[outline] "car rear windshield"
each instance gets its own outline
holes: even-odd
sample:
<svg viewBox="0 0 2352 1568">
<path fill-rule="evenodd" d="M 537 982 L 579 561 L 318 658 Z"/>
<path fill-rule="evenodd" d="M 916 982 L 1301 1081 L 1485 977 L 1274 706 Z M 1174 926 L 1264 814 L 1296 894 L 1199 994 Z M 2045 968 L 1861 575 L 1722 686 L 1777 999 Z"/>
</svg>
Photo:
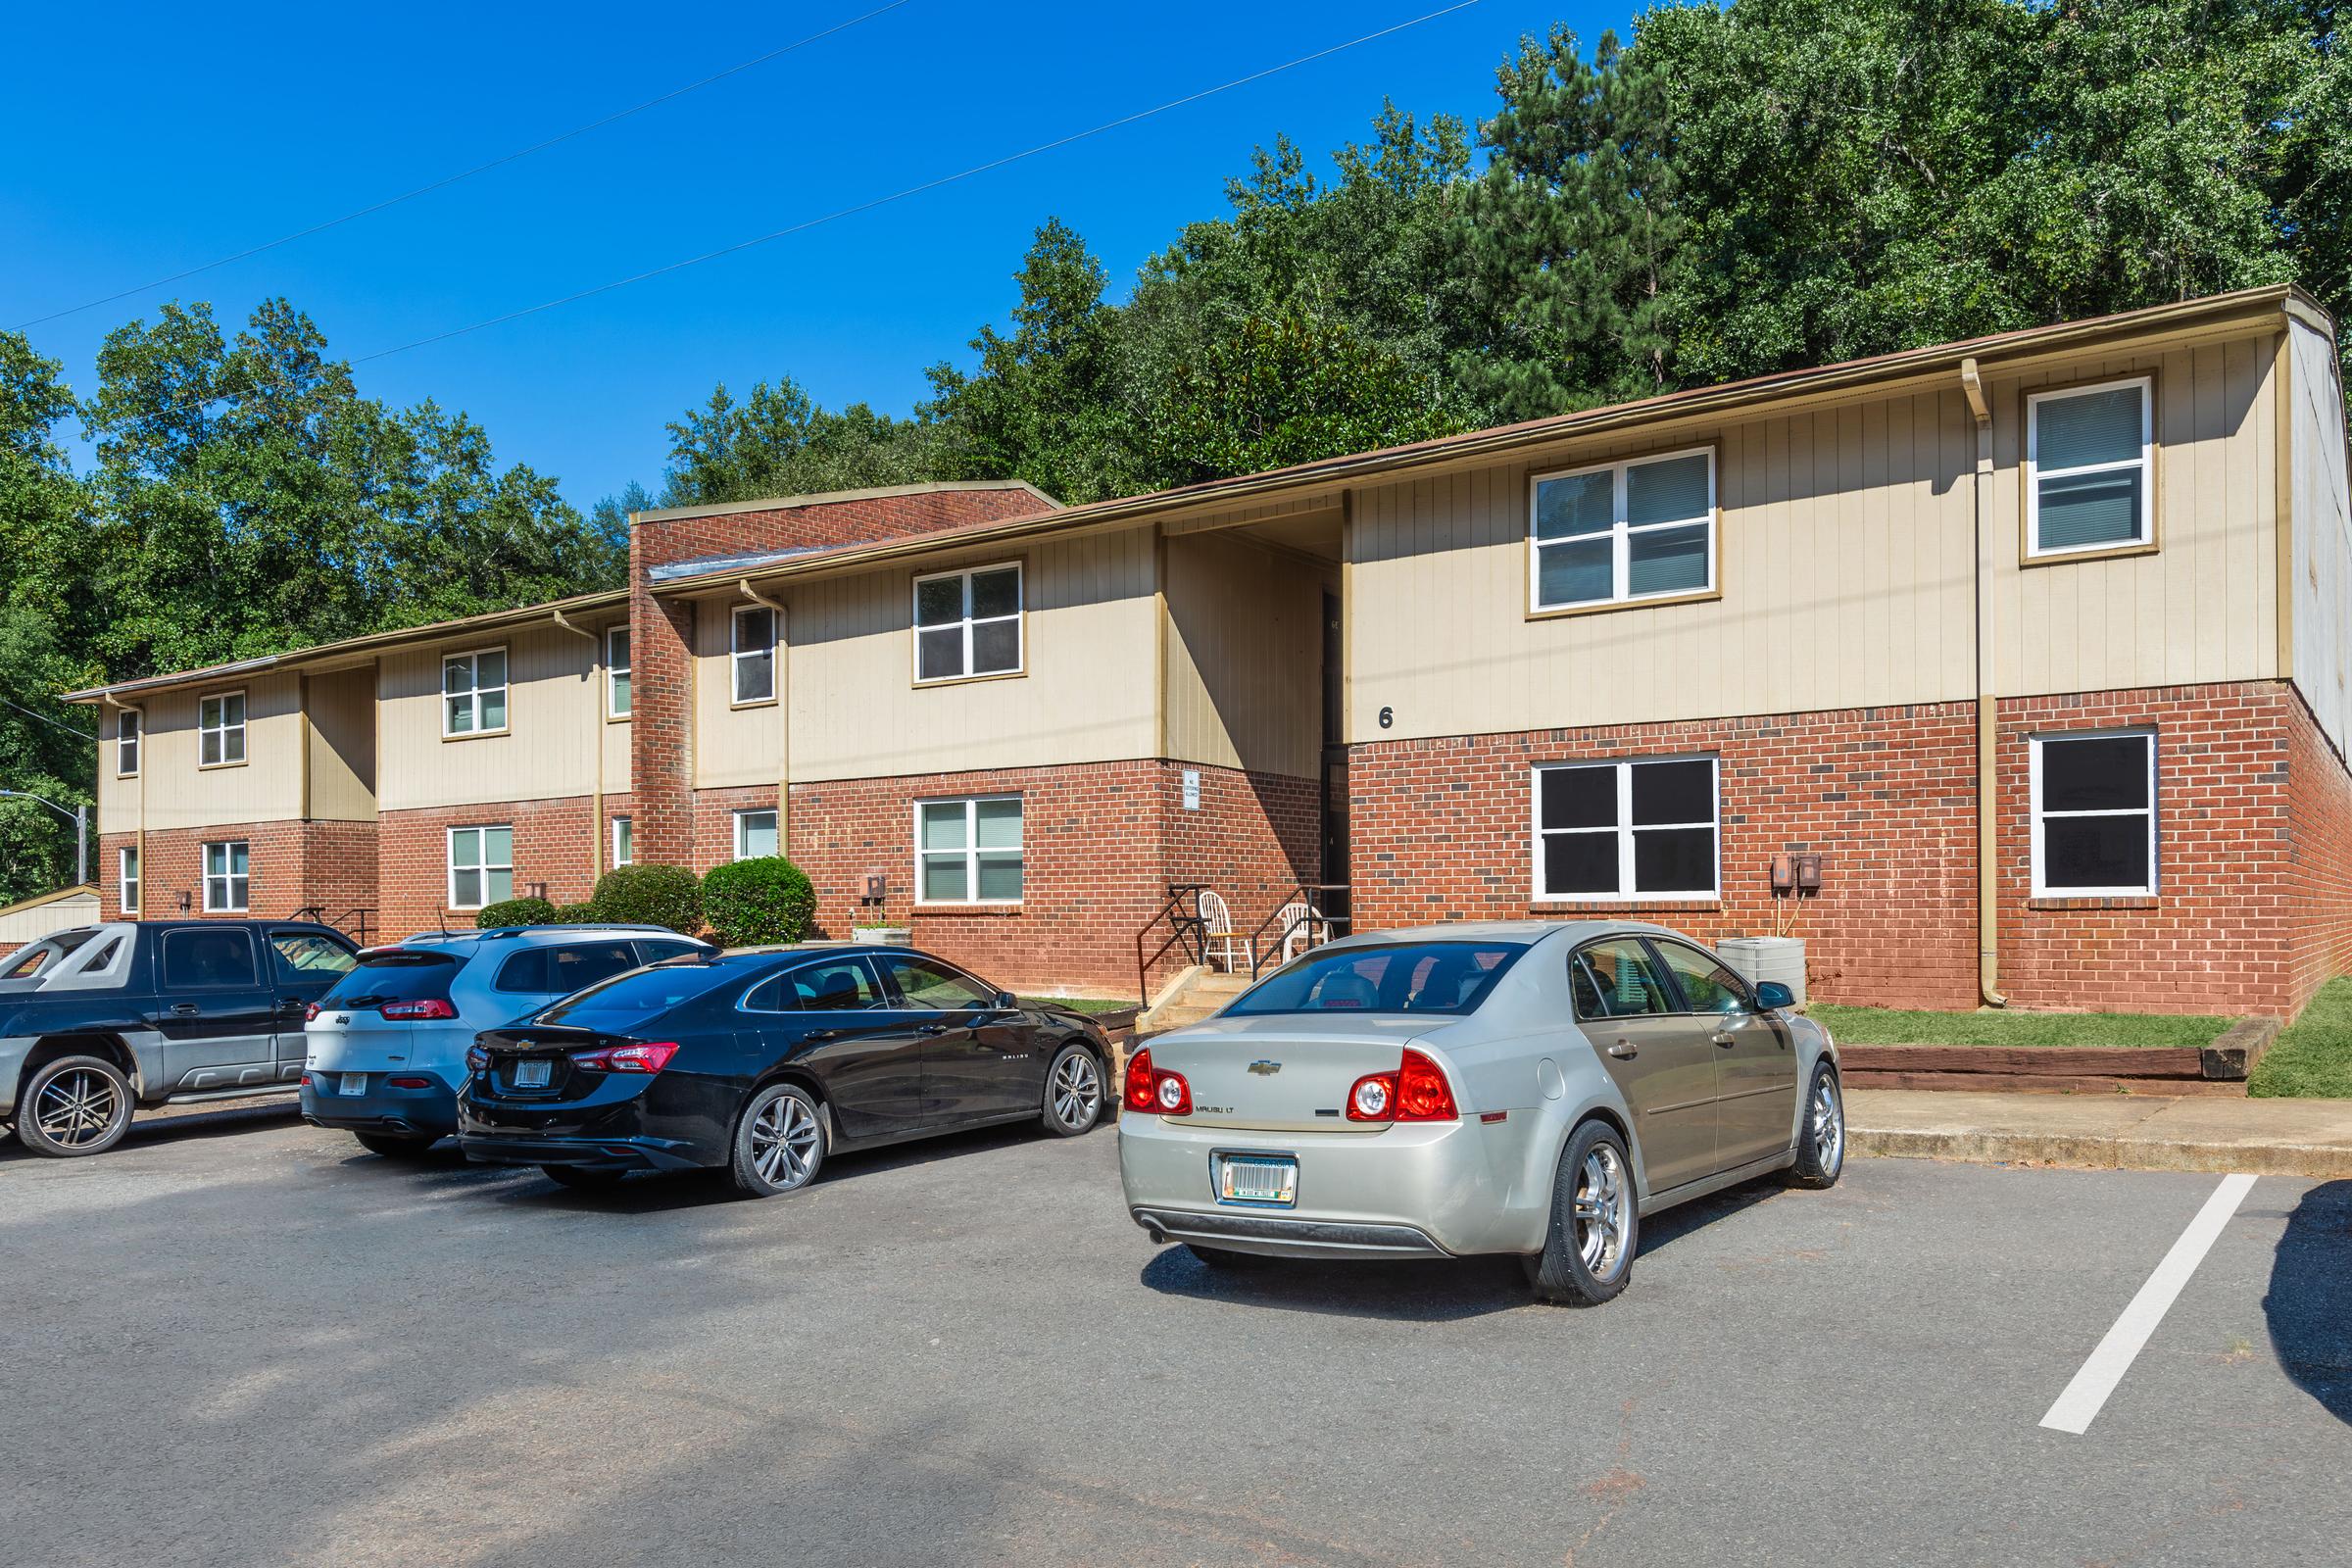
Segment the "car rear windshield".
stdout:
<svg viewBox="0 0 2352 1568">
<path fill-rule="evenodd" d="M 550 1005 L 535 1016 L 539 1022 L 609 1031 L 629 1029 L 730 982 L 749 979 L 740 968 L 684 960 L 677 960 L 616 977 Z"/>
<path fill-rule="evenodd" d="M 1473 1011 L 1525 948 L 1516 944 L 1441 941 L 1421 943 L 1339 948 L 1310 954 L 1243 995 L 1223 1009 L 1229 1015 L 1339 1011 L 1466 1014 Z"/>
<path fill-rule="evenodd" d="M 459 969 L 459 959 L 451 954 L 409 950 L 392 950 L 360 956 L 357 966 L 344 974 L 320 1000 L 320 1007 L 373 1007 L 388 1004 L 450 1000 L 450 986 Z"/>
</svg>

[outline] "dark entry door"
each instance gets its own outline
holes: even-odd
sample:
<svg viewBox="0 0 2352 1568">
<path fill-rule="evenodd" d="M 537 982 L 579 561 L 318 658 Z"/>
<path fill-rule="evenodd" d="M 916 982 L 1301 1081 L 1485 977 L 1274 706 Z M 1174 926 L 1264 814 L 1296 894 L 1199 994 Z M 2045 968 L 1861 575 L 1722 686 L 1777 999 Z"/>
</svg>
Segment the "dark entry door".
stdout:
<svg viewBox="0 0 2352 1568">
<path fill-rule="evenodd" d="M 1345 645 L 1342 602 L 1338 594 L 1323 595 L 1322 681 L 1323 691 L 1323 724 L 1321 760 L 1321 881 L 1330 886 L 1317 900 L 1325 914 L 1341 922 L 1349 912 L 1348 885 L 1350 881 L 1348 800 L 1348 752 L 1345 735 Z"/>
</svg>

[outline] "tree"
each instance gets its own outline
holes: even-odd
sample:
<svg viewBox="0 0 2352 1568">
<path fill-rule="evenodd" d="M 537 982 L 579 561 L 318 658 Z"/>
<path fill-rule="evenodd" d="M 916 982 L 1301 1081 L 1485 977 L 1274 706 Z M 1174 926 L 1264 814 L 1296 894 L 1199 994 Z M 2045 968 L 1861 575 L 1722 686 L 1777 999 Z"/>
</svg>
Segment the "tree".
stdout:
<svg viewBox="0 0 2352 1568">
<path fill-rule="evenodd" d="M 661 506 L 689 506 L 915 482 L 930 475 L 929 432 L 917 421 L 878 415 L 862 402 L 834 413 L 821 409 L 792 377 L 784 376 L 773 385 L 761 380 L 741 404 L 720 383 L 704 406 L 667 424 L 672 446 Z"/>
</svg>

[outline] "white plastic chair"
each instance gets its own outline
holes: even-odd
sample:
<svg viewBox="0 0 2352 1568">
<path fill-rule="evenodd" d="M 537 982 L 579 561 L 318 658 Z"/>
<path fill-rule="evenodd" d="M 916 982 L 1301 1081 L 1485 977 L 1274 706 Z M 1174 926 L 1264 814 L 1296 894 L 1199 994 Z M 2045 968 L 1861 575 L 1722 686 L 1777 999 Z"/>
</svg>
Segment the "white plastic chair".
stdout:
<svg viewBox="0 0 2352 1568">
<path fill-rule="evenodd" d="M 1227 972 L 1238 972 L 1240 964 L 1248 960 L 1242 936 L 1235 928 L 1229 908 L 1222 897 L 1213 891 L 1204 889 L 1198 894 L 1198 909 L 1203 923 L 1203 957 L 1212 969 L 1222 962 Z"/>
<path fill-rule="evenodd" d="M 1330 921 L 1316 912 L 1310 904 L 1295 899 L 1278 909 L 1276 923 L 1282 934 L 1280 952 L 1281 962 L 1286 963 L 1308 948 L 1331 940 Z"/>
</svg>

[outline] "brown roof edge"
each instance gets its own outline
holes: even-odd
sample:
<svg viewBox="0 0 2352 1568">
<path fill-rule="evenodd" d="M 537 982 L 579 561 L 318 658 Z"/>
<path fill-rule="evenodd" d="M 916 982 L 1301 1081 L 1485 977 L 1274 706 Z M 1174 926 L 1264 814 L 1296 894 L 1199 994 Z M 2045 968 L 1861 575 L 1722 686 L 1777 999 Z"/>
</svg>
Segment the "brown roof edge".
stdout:
<svg viewBox="0 0 2352 1568">
<path fill-rule="evenodd" d="M 365 636 L 189 670 L 167 673 L 61 694 L 60 701 L 92 705 L 107 698 L 190 684 L 208 684 L 226 677 L 296 667 L 325 659 L 441 639 L 452 635 L 514 625 L 553 615 L 620 606 L 628 601 L 627 589 L 612 589 Z"/>
<path fill-rule="evenodd" d="M 1956 374 L 1961 361 L 1974 357 L 1992 366 L 2007 358 L 2091 345 L 2112 337 L 2144 333 L 2265 311 L 2309 312 L 2333 324 L 2319 302 L 2296 284 L 2274 284 L 2080 320 L 2027 328 L 1676 392 L 1578 412 L 1141 495 L 1068 507 L 1053 513 L 901 536 L 892 540 L 813 552 L 748 572 L 739 568 L 664 581 L 656 593 L 693 592 L 738 578 L 764 580 L 905 557 L 936 549 L 981 544 L 1119 522 L 1173 509 L 1252 500 L 1283 492 L 1357 482 L 1439 463 L 1504 455 L 1526 447 L 1654 421 L 1702 415 L 1770 401 L 1913 377 L 1946 368 Z"/>
<path fill-rule="evenodd" d="M 791 510 L 921 495 L 975 491 L 1025 491 L 1038 501 L 1042 510 L 1059 511 L 1062 503 L 1023 479 L 994 479 L 990 480 L 934 481 L 674 508 L 645 510 L 629 514 L 632 523 L 728 515 L 759 512 Z"/>
</svg>

